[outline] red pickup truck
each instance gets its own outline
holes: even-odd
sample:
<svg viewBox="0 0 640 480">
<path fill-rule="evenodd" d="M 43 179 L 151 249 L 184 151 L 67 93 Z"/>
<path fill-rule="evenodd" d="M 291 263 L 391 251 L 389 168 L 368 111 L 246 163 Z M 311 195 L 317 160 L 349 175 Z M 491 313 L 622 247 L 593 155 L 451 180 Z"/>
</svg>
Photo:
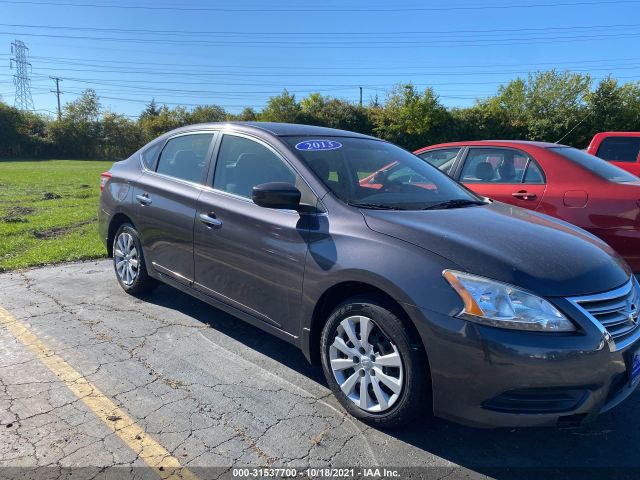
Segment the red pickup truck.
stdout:
<svg viewBox="0 0 640 480">
<path fill-rule="evenodd" d="M 640 176 L 640 132 L 601 132 L 594 136 L 587 150 L 588 153 L 599 157 L 606 160 L 623 169 L 637 176 Z"/>
</svg>

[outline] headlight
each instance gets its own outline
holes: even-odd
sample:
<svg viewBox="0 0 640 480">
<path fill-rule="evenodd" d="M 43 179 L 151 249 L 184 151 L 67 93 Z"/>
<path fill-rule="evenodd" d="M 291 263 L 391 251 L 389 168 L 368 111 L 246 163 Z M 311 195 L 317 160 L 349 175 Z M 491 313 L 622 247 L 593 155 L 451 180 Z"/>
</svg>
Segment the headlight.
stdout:
<svg viewBox="0 0 640 480">
<path fill-rule="evenodd" d="M 497 327 L 524 330 L 552 332 L 561 332 L 576 331 L 575 326 L 560 312 L 550 303 L 544 299 L 513 286 L 470 274 L 449 270 L 445 270 L 442 274 L 464 301 L 464 309 L 460 312 L 459 317 L 472 321 Z"/>
</svg>

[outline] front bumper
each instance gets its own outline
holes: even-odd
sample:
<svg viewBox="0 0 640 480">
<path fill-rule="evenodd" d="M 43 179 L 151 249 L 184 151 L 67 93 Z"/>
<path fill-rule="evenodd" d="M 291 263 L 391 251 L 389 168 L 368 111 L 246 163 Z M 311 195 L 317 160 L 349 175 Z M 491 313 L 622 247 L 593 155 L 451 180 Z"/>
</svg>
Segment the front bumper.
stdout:
<svg viewBox="0 0 640 480">
<path fill-rule="evenodd" d="M 637 386 L 629 384 L 629 364 L 632 353 L 640 349 L 640 327 L 635 331 L 622 348 L 617 350 L 608 343 L 600 328 L 584 315 L 569 301 L 561 299 L 555 303 L 582 327 L 579 333 L 538 333 L 495 328 L 474 323 L 416 307 L 406 307 L 417 327 L 427 351 L 431 373 L 434 415 L 468 425 L 479 427 L 517 427 L 571 425 L 586 423 L 595 419 L 599 414 L 612 408 L 631 394 Z"/>
</svg>

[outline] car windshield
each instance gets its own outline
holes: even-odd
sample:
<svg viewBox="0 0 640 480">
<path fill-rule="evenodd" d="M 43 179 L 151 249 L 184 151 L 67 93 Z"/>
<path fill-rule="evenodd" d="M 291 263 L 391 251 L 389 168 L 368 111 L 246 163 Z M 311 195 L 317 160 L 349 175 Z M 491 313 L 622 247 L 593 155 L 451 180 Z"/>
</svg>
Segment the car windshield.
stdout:
<svg viewBox="0 0 640 480">
<path fill-rule="evenodd" d="M 640 178 L 616 166 L 611 164 L 604 160 L 577 149 L 569 147 L 552 147 L 551 150 L 557 153 L 606 180 L 617 183 L 632 183 L 639 182 Z"/>
<path fill-rule="evenodd" d="M 284 139 L 298 156 L 308 165 L 325 185 L 340 199 L 351 205 L 363 208 L 382 209 L 414 210 L 444 208 L 458 208 L 485 203 L 482 199 L 469 191 L 436 168 L 412 154 L 392 144 L 380 140 L 348 137 L 285 137 Z"/>
</svg>

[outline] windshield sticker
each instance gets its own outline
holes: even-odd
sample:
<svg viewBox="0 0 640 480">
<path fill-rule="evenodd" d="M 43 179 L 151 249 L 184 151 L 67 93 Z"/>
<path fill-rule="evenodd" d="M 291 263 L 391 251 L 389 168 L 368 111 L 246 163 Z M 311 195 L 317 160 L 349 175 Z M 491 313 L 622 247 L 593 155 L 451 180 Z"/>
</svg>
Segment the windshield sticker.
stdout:
<svg viewBox="0 0 640 480">
<path fill-rule="evenodd" d="M 340 142 L 328 140 L 309 140 L 298 143 L 295 146 L 296 149 L 302 151 L 318 151 L 333 150 L 341 148 L 343 146 Z"/>
</svg>

